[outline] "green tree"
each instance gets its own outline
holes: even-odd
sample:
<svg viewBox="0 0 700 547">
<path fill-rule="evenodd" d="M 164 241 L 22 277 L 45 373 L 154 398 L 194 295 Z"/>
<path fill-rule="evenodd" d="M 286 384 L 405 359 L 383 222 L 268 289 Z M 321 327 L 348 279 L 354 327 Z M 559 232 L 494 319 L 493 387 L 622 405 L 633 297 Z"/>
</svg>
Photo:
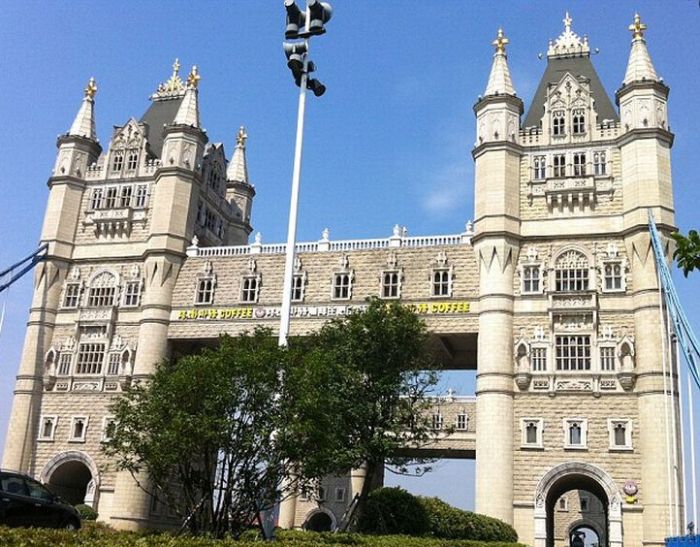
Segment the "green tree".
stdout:
<svg viewBox="0 0 700 547">
<path fill-rule="evenodd" d="M 687 237 L 679 232 L 671 234 L 677 245 L 673 255 L 679 267 L 683 269 L 684 274 L 687 278 L 688 273 L 696 269 L 700 269 L 700 234 L 695 230 L 690 230 Z"/>
<path fill-rule="evenodd" d="M 219 537 L 227 533 L 238 536 L 245 527 L 254 521 L 258 511 L 272 507 L 285 472 L 281 444 L 274 442 L 274 434 L 283 424 L 283 399 L 279 397 L 286 352 L 278 347 L 269 330 L 261 330 L 235 338 L 223 335 L 216 349 L 206 349 L 199 354 L 160 364 L 151 380 L 135 385 L 114 403 L 112 410 L 117 423 L 113 436 L 103 449 L 116 460 L 118 469 L 131 471 L 134 476 L 148 476 L 147 484 L 142 487 L 186 521 L 192 533 L 207 532 Z"/>
<path fill-rule="evenodd" d="M 378 299 L 371 299 L 365 311 L 330 321 L 316 334 L 294 343 L 294 356 L 285 381 L 285 398 L 289 403 L 290 416 L 283 434 L 291 458 L 296 464 L 300 475 L 308 479 L 329 474 L 342 474 L 365 465 L 367 477 L 357 503 L 353 522 L 359 518 L 371 490 L 381 484 L 386 463 L 399 472 L 407 472 L 410 465 L 426 464 L 426 460 L 412 457 L 410 451 L 434 440 L 436 433 L 432 428 L 429 395 L 434 392 L 438 378 L 435 366 L 428 354 L 426 326 L 413 311 L 397 303 L 386 304 Z"/>
</svg>

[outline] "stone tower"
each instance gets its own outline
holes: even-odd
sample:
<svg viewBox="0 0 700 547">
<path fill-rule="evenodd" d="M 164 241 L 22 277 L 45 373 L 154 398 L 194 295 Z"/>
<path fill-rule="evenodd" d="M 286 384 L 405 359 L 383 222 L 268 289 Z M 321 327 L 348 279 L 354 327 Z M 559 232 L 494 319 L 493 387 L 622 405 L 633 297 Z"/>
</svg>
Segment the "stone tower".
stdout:
<svg viewBox="0 0 700 547">
<path fill-rule="evenodd" d="M 152 105 L 140 120 L 132 118 L 116 129 L 104 154 L 96 136 L 94 116 L 96 85 L 91 79 L 79 111 L 68 133 L 58 138 L 58 156 L 49 184 L 50 191 L 41 242 L 49 244 L 47 259 L 36 268 L 33 303 L 15 393 L 2 466 L 36 475 L 62 493 L 69 501 L 83 497 L 100 510 L 100 518 L 123 528 L 135 528 L 154 521 L 150 500 L 128 474 L 100 473 L 107 463 L 99 449 L 99 440 L 109 434 L 110 420 L 107 408 L 111 399 L 134 380 L 150 376 L 156 364 L 171 354 L 167 334 L 175 281 L 191 241 L 208 246 L 245 244 L 251 231 L 250 218 L 254 188 L 249 184 L 245 156 L 245 131 L 241 128 L 232 161 L 228 166 L 222 144 L 207 145 L 208 137 L 200 125 L 198 99 L 199 74 L 195 66 L 183 82 L 176 60 L 171 77 L 151 96 Z"/>
</svg>

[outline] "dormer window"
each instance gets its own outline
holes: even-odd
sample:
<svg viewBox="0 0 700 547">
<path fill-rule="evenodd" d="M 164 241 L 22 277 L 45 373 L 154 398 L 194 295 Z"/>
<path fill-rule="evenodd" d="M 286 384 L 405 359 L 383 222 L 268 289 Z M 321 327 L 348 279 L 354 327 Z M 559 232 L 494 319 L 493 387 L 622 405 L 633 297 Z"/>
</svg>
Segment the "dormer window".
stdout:
<svg viewBox="0 0 700 547">
<path fill-rule="evenodd" d="M 112 166 L 112 171 L 116 173 L 121 171 L 123 167 L 124 163 L 124 150 L 119 150 L 114 152 L 113 151 Z"/>
<path fill-rule="evenodd" d="M 581 135 L 585 134 L 585 113 L 583 109 L 576 109 L 573 111 L 572 126 L 572 133 L 575 135 Z"/>
<path fill-rule="evenodd" d="M 565 112 L 562 110 L 558 110 L 553 112 L 552 117 L 552 132 L 554 136 L 563 136 L 565 133 Z"/>
<path fill-rule="evenodd" d="M 606 152 L 602 151 L 600 152 L 594 152 L 594 174 L 597 176 L 607 175 L 607 171 Z"/>
<path fill-rule="evenodd" d="M 127 171 L 135 171 L 137 167 L 138 163 L 138 150 L 131 150 L 128 152 L 127 163 Z"/>
</svg>

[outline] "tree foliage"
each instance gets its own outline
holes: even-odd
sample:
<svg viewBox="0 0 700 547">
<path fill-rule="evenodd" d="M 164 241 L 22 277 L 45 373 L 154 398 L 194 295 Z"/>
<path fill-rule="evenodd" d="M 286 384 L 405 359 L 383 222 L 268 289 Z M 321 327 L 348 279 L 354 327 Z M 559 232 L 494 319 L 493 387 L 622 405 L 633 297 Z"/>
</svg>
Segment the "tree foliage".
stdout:
<svg viewBox="0 0 700 547">
<path fill-rule="evenodd" d="M 112 410 L 118 424 L 111 439 L 103 449 L 116 459 L 117 467 L 148 478 L 142 486 L 162 503 L 188 522 L 191 532 L 207 531 L 219 537 L 229 532 L 237 535 L 254 520 L 259 510 L 270 508 L 275 502 L 277 490 L 284 475 L 284 454 L 272 436 L 282 425 L 281 372 L 286 356 L 268 330 L 260 329 L 253 334 L 233 338 L 223 335 L 217 348 L 160 364 L 150 380 L 133 387 L 114 403 Z"/>
<path fill-rule="evenodd" d="M 671 235 L 675 241 L 677 246 L 674 252 L 674 258 L 677 262 L 679 267 L 683 269 L 685 277 L 692 271 L 696 269 L 700 269 L 700 234 L 695 230 L 690 230 L 687 236 L 685 236 L 679 232 L 676 232 Z"/>
<path fill-rule="evenodd" d="M 316 477 L 328 474 L 341 474 L 365 466 L 367 474 L 358 502 L 356 513 L 358 517 L 370 491 L 381 482 L 385 463 L 403 472 L 412 464 L 426 463 L 405 453 L 407 448 L 418 448 L 434 440 L 436 432 L 432 430 L 429 409 L 432 403 L 427 397 L 434 391 L 438 377 L 427 350 L 428 335 L 425 325 L 413 311 L 397 303 L 388 304 L 373 298 L 365 311 L 331 321 L 316 334 L 295 343 L 295 354 L 285 381 L 285 396 L 289 402 L 290 417 L 285 433 L 294 441 L 289 443 L 291 459 L 297 463 L 299 475 L 306 477 Z"/>
</svg>

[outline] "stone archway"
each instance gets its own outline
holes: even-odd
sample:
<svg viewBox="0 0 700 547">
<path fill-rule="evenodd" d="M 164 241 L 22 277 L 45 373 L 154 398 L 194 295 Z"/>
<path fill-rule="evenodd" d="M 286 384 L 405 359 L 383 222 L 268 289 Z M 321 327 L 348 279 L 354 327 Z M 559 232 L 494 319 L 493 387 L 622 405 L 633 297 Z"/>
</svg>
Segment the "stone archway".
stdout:
<svg viewBox="0 0 700 547">
<path fill-rule="evenodd" d="M 306 517 L 302 528 L 305 530 L 320 532 L 331 531 L 336 528 L 336 520 L 334 514 L 325 508 L 318 508 L 311 511 Z"/>
<path fill-rule="evenodd" d="M 74 505 L 84 503 L 97 509 L 99 486 L 99 473 L 93 460 L 85 453 L 78 451 L 69 451 L 57 455 L 45 465 L 39 477 L 40 481 L 46 485 L 57 495 Z"/>
<path fill-rule="evenodd" d="M 568 531 L 567 535 L 570 539 L 575 533 L 582 531 L 586 531 L 586 535 L 588 537 L 587 530 L 593 531 L 598 540 L 596 543 L 602 547 L 607 543 L 604 539 L 605 535 L 603 530 L 600 529 L 597 523 L 587 519 L 582 519 L 570 525 Z"/>
<path fill-rule="evenodd" d="M 622 547 L 622 523 L 621 496 L 615 483 L 605 471 L 594 465 L 581 462 L 569 462 L 554 467 L 543 476 L 538 485 L 535 492 L 534 531 L 534 547 L 551 547 L 553 543 L 553 514 L 555 501 L 564 493 L 576 489 L 588 491 L 600 499 L 606 510 L 606 531 L 605 535 L 608 547 Z"/>
</svg>

